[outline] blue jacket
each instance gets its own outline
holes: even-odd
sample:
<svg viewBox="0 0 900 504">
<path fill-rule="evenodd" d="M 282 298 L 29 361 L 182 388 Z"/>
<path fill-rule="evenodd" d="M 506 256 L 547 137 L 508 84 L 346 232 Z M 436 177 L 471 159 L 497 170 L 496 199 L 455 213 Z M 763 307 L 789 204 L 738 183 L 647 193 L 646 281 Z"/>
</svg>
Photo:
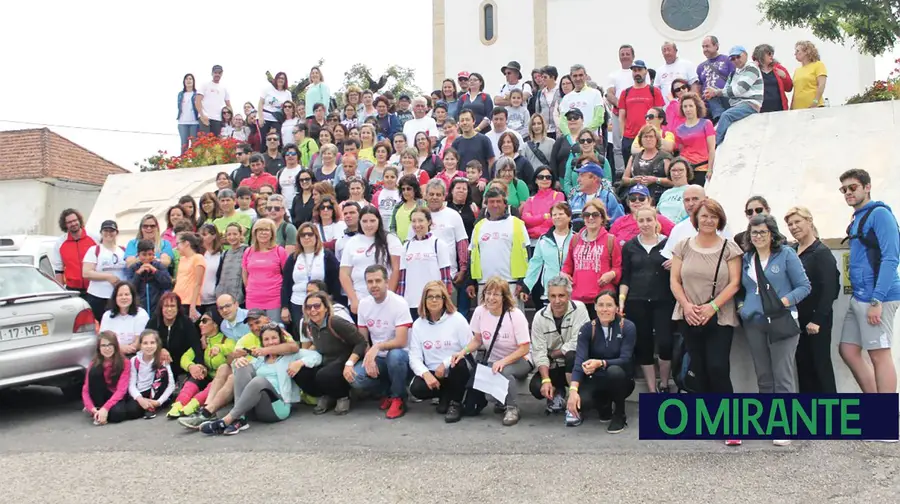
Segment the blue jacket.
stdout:
<svg viewBox="0 0 900 504">
<path fill-rule="evenodd" d="M 139 261 L 126 269 L 126 279 L 134 285 L 139 298 L 140 306 L 146 310 L 148 314 L 154 314 L 160 297 L 163 293 L 172 289 L 173 285 L 172 277 L 166 268 L 159 261 L 155 260 L 150 264 L 156 269 L 156 273 L 142 273 L 136 276 L 135 272 L 144 265 Z"/>
<path fill-rule="evenodd" d="M 182 103 L 184 91 L 180 91 L 177 96 L 177 108 L 178 112 L 175 120 L 180 119 L 182 111 Z M 191 106 L 193 114 L 194 120 L 198 120 L 199 115 L 198 114 L 195 101 L 196 92 L 191 92 Z"/>
<path fill-rule="evenodd" d="M 379 141 L 384 140 L 392 141 L 394 134 L 402 131 L 402 129 L 400 121 L 396 114 L 389 113 L 384 117 L 379 117 L 376 113 L 375 117 L 377 124 L 376 129 Z"/>
<path fill-rule="evenodd" d="M 634 368 L 634 350 L 636 338 L 636 328 L 632 321 L 626 319 L 620 329 L 620 319 L 618 317 L 610 324 L 611 335 L 608 343 L 597 318 L 583 325 L 577 336 L 576 352 L 572 376 L 572 381 L 582 382 L 585 376 L 582 365 L 585 361 L 592 359 L 601 359 L 607 361 L 607 366 L 620 366 L 629 378 L 633 378 Z M 598 370 L 594 375 L 602 375 L 606 370 Z M 597 325 L 595 329 L 593 325 L 595 321 Z"/>
<path fill-rule="evenodd" d="M 858 239 L 850 239 L 850 256 L 849 273 L 854 299 L 866 303 L 873 299 L 885 302 L 900 300 L 900 276 L 897 271 L 900 264 L 900 231 L 892 210 L 882 202 L 872 201 L 860 209 L 855 211 L 849 229 L 849 236 L 866 235 L 874 237 L 878 242 L 881 255 L 879 272 L 877 279 L 868 255 L 871 251 Z M 873 210 L 866 221 L 864 229 L 858 229 L 860 218 L 868 211 L 869 207 L 876 204 L 885 206 Z"/>
<path fill-rule="evenodd" d="M 796 312 L 798 303 L 808 296 L 811 291 L 811 284 L 800 260 L 795 251 L 791 247 L 784 246 L 778 251 L 771 254 L 764 270 L 765 278 L 774 289 L 779 298 L 786 297 L 790 304 L 790 310 Z M 742 264 L 742 274 L 741 281 L 746 293 L 740 312 L 742 320 L 747 321 L 764 316 L 764 312 L 760 295 L 757 290 L 757 282 L 750 278 L 749 271 L 755 271 L 755 251 L 751 251 L 744 254 Z"/>
<path fill-rule="evenodd" d="M 538 278 L 542 279 L 545 296 L 547 291 L 547 284 L 549 280 L 559 275 L 569 247 L 573 232 L 570 230 L 564 241 L 562 251 L 558 247 L 554 235 L 554 228 L 552 227 L 545 234 L 539 237 L 535 245 L 533 254 L 528 263 L 528 267 L 524 281 L 529 290 L 533 290 Z"/>
<path fill-rule="evenodd" d="M 609 219 L 609 227 L 620 217 L 624 216 L 624 211 L 622 206 L 613 192 L 601 187 L 601 188 L 594 196 L 602 201 L 606 208 Z M 569 203 L 573 216 L 573 226 L 576 230 L 580 230 L 583 225 L 583 220 L 581 216 L 582 211 L 587 201 L 587 195 L 580 191 L 573 193 Z"/>
</svg>

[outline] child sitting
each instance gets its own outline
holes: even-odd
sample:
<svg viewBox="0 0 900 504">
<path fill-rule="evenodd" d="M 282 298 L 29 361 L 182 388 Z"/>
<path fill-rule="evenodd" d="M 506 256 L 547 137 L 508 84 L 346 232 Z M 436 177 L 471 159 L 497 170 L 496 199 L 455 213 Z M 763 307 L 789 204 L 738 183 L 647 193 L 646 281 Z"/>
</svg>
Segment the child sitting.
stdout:
<svg viewBox="0 0 900 504">
<path fill-rule="evenodd" d="M 129 403 L 128 418 L 138 418 L 142 416 L 146 419 L 155 418 L 157 410 L 166 403 L 174 391 L 176 384 L 170 364 L 161 364 L 162 354 L 162 340 L 155 330 L 149 329 L 142 332 L 138 340 L 140 351 L 130 360 L 129 394 L 134 401 Z"/>
<path fill-rule="evenodd" d="M 155 244 L 149 240 L 139 240 L 137 246 L 137 254 L 138 262 L 126 269 L 126 277 L 135 287 L 138 294 L 140 306 L 146 310 L 148 314 L 154 314 L 161 294 L 172 289 L 173 283 L 169 271 L 155 258 Z"/>
<path fill-rule="evenodd" d="M 108 423 L 117 423 L 126 420 L 128 408 L 126 396 L 130 377 L 130 369 L 120 351 L 117 334 L 110 331 L 102 331 L 98 338 L 95 354 L 87 370 L 82 392 L 82 397 L 85 411 L 92 417 L 94 425 L 104 425 Z"/>
</svg>

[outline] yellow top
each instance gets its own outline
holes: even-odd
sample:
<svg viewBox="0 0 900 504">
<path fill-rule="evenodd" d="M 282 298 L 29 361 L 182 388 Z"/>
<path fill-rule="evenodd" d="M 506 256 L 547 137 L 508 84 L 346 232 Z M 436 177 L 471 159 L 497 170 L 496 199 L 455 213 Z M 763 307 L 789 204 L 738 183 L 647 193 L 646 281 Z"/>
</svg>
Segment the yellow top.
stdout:
<svg viewBox="0 0 900 504">
<path fill-rule="evenodd" d="M 820 60 L 803 66 L 796 70 L 793 77 L 793 93 L 791 107 L 792 110 L 809 108 L 813 105 L 813 101 L 816 97 L 818 89 L 817 79 L 821 76 L 827 76 L 827 70 L 825 65 Z M 818 106 L 824 105 L 821 101 Z"/>
</svg>

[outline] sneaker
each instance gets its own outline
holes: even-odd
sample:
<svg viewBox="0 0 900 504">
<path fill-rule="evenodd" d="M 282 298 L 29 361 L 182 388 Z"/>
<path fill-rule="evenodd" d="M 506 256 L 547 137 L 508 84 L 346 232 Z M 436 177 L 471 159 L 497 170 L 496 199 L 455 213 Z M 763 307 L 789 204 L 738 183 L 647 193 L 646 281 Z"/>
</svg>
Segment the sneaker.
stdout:
<svg viewBox="0 0 900 504">
<path fill-rule="evenodd" d="M 436 406 L 440 404 L 440 398 L 439 398 L 435 397 L 437 398 L 432 398 L 431 403 L 431 405 Z"/>
<path fill-rule="evenodd" d="M 520 416 L 518 407 L 514 406 L 508 406 L 506 408 L 502 423 L 505 426 L 513 426 L 517 424 Z"/>
<path fill-rule="evenodd" d="M 304 392 L 301 392 L 301 403 L 310 406 L 316 406 L 319 399 Z"/>
<path fill-rule="evenodd" d="M 448 406 L 445 416 L 445 423 L 454 423 L 458 422 L 461 418 L 462 414 L 462 408 L 460 403 L 453 401 L 451 401 Z"/>
<path fill-rule="evenodd" d="M 450 404 L 449 398 L 442 397 L 440 398 L 435 398 L 438 402 L 436 408 L 436 412 L 439 414 L 447 414 L 449 407 L 449 402 Z"/>
<path fill-rule="evenodd" d="M 546 413 L 549 414 L 556 414 L 561 412 L 566 409 L 566 403 L 565 399 L 562 395 L 558 394 L 551 399 L 547 400 Z"/>
<path fill-rule="evenodd" d="M 350 397 L 345 397 L 337 400 L 334 412 L 337 415 L 344 415 L 348 413 L 350 408 Z"/>
<path fill-rule="evenodd" d="M 381 399 L 379 409 L 383 411 L 389 410 L 387 409 L 390 408 L 392 404 L 392 398 L 386 396 Z"/>
<path fill-rule="evenodd" d="M 226 435 L 236 435 L 242 431 L 246 430 L 250 427 L 245 417 L 241 417 L 225 428 L 224 433 Z"/>
<path fill-rule="evenodd" d="M 386 413 L 386 419 L 395 419 L 401 417 L 405 414 L 406 409 L 406 405 L 403 399 L 399 398 L 392 398 L 390 405 Z"/>
<path fill-rule="evenodd" d="M 664 386 L 663 381 L 658 381 L 657 384 L 657 393 L 663 394 L 667 394 L 670 393 L 670 390 L 667 382 Z"/>
<path fill-rule="evenodd" d="M 507 407 L 503 404 L 498 402 L 495 402 L 493 410 L 495 414 L 503 414 L 507 411 Z"/>
<path fill-rule="evenodd" d="M 792 444 L 791 440 L 773 440 L 773 445 L 776 446 L 782 446 L 782 447 L 786 446 L 790 446 Z"/>
<path fill-rule="evenodd" d="M 626 417 L 624 414 L 614 414 L 608 427 L 607 432 L 611 434 L 616 434 L 624 431 L 627 426 Z"/>
<path fill-rule="evenodd" d="M 96 420 L 93 420 L 93 425 L 96 426 L 101 426 L 102 424 Z"/>
<path fill-rule="evenodd" d="M 156 418 L 157 414 L 156 414 L 155 410 L 145 410 L 143 417 L 146 420 Z"/>
<path fill-rule="evenodd" d="M 203 433 L 209 435 L 219 435 L 223 434 L 228 426 L 226 425 L 224 421 L 220 419 L 213 420 L 207 421 L 201 424 L 199 430 Z"/>
<path fill-rule="evenodd" d="M 598 407 L 599 413 L 599 421 L 602 423 L 608 423 L 612 420 L 613 416 L 613 411 L 612 402 L 603 403 Z"/>
<path fill-rule="evenodd" d="M 568 427 L 575 427 L 579 426 L 583 423 L 583 419 L 579 416 L 573 414 L 567 410 L 565 416 L 565 425 Z"/>
<path fill-rule="evenodd" d="M 179 402 L 175 402 L 170 409 L 166 416 L 169 420 L 173 420 L 178 418 L 183 415 L 182 409 L 183 411 L 183 405 Z"/>
<path fill-rule="evenodd" d="M 194 414 L 200 410 L 201 406 L 200 402 L 196 398 L 192 398 L 187 404 L 185 404 L 182 410 L 182 415 L 186 416 L 190 416 Z"/>
<path fill-rule="evenodd" d="M 200 428 L 202 424 L 208 421 L 215 420 L 217 419 L 215 415 L 206 416 L 204 413 L 205 410 L 201 409 L 201 411 L 189 417 L 185 417 L 178 419 L 179 424 L 186 428 L 196 430 Z"/>
<path fill-rule="evenodd" d="M 320 415 L 325 413 L 334 406 L 334 400 L 327 396 L 320 396 L 318 399 L 317 404 L 313 412 L 316 415 Z"/>
<path fill-rule="evenodd" d="M 742 445 L 742 441 L 737 439 L 728 439 L 724 442 L 726 446 L 740 446 Z"/>
</svg>

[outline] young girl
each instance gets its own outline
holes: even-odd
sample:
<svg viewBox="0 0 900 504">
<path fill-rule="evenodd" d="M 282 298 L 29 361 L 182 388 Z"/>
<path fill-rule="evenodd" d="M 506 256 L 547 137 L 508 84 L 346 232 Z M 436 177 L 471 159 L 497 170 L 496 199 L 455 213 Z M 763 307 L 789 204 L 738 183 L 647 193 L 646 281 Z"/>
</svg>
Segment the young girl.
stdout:
<svg viewBox="0 0 900 504">
<path fill-rule="evenodd" d="M 163 348 L 161 338 L 155 330 L 149 329 L 142 332 L 139 339 L 140 351 L 129 363 L 130 373 L 128 391 L 134 402 L 129 402 L 129 418 L 137 418 L 143 413 L 143 419 L 151 419 L 156 417 L 157 410 L 166 403 L 175 389 L 176 383 L 170 364 L 162 364 L 161 360 Z"/>
<path fill-rule="evenodd" d="M 120 281 L 115 286 L 106 311 L 101 319 L 100 332 L 105 331 L 115 335 L 117 339 L 117 348 L 125 355 L 133 355 L 138 351 L 137 337 L 145 328 L 149 320 L 149 314 L 139 306 L 139 300 L 134 287 L 130 282 Z"/>
<path fill-rule="evenodd" d="M 344 109 L 344 118 L 340 123 L 348 129 L 358 127 L 357 112 L 357 108 L 353 105 L 348 103 Z"/>
<path fill-rule="evenodd" d="M 228 248 L 221 254 L 215 280 L 215 298 L 227 293 L 231 295 L 239 305 L 243 305 L 244 297 L 244 288 L 242 274 L 242 260 L 244 252 L 248 247 L 243 240 L 243 232 L 241 226 L 236 223 L 231 223 L 226 226 L 225 233 L 225 241 Z"/>
<path fill-rule="evenodd" d="M 234 360 L 234 407 L 223 419 L 204 422 L 200 427 L 201 432 L 210 435 L 235 435 L 249 426 L 245 415 L 253 411 L 257 420 L 269 423 L 279 422 L 288 418 L 291 412 L 291 404 L 300 403 L 300 390 L 293 378 L 303 367 L 313 368 L 322 364 L 322 355 L 315 351 L 301 349 L 298 353 L 286 355 L 271 355 L 255 358 L 250 362 L 245 356 Z M 273 347 L 285 343 L 284 333 L 277 323 L 269 323 L 262 327 L 260 335 L 263 348 Z"/>
<path fill-rule="evenodd" d="M 392 218 L 395 207 L 403 202 L 398 187 L 398 171 L 396 167 L 388 166 L 384 170 L 381 188 L 372 196 L 372 205 L 378 209 L 387 228 L 390 229 L 392 224 Z"/>
<path fill-rule="evenodd" d="M 419 316 L 418 309 L 424 287 L 430 281 L 442 281 L 446 286 L 448 290 L 452 289 L 452 278 L 450 272 L 451 262 L 448 248 L 444 246 L 438 246 L 438 238 L 431 233 L 432 219 L 431 212 L 425 207 L 418 207 L 410 214 L 410 226 L 413 232 L 404 245 L 405 253 L 401 255 L 400 268 L 400 276 L 398 284 L 397 294 L 404 297 L 408 303 L 412 319 L 416 320 Z"/>
<path fill-rule="evenodd" d="M 453 179 L 466 176 L 459 170 L 459 152 L 449 146 L 444 152 L 443 165 L 443 169 L 436 177 L 444 182 L 448 190 Z"/>
<path fill-rule="evenodd" d="M 188 314 L 193 321 L 197 321 L 200 316 L 199 308 L 201 303 L 201 294 L 207 265 L 203 255 L 203 250 L 200 237 L 194 233 L 185 232 L 178 235 L 177 249 L 180 255 L 176 276 L 174 291 L 185 303 L 188 307 Z"/>
<path fill-rule="evenodd" d="M 507 122 L 508 128 L 518 133 L 523 139 L 528 138 L 528 128 L 530 115 L 526 106 L 523 104 L 524 98 L 523 92 L 519 89 L 513 89 L 510 93 L 510 105 L 506 107 L 508 118 Z"/>
<path fill-rule="evenodd" d="M 121 422 L 127 418 L 127 404 L 125 399 L 128 388 L 130 371 L 120 350 L 117 335 L 110 331 L 103 331 L 99 335 L 95 354 L 87 370 L 82 392 L 82 397 L 85 411 L 92 417 L 94 425 L 102 425 Z"/>
</svg>

